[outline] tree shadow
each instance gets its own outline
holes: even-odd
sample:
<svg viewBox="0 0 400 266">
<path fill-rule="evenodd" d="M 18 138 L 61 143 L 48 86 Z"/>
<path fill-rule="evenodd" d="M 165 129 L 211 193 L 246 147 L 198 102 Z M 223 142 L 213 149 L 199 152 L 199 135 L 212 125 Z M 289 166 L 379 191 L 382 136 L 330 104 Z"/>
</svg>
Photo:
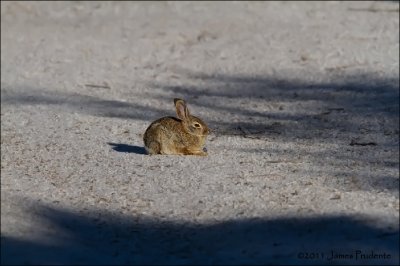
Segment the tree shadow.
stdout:
<svg viewBox="0 0 400 266">
<path fill-rule="evenodd" d="M 137 146 L 133 145 L 123 144 L 112 143 L 108 142 L 109 145 L 112 146 L 112 149 L 118 152 L 131 153 L 140 154 L 138 155 L 143 155 L 147 154 L 147 153 L 144 147 Z"/>
<path fill-rule="evenodd" d="M 322 132 L 332 130 L 344 130 L 354 133 L 359 133 L 359 126 L 378 117 L 383 117 L 391 121 L 392 129 L 398 136 L 399 92 L 399 78 L 381 77 L 372 73 L 367 73 L 356 75 L 329 76 L 323 81 L 294 78 L 290 79 L 268 76 L 251 76 L 218 74 L 210 75 L 185 71 L 181 74 L 198 82 L 202 85 L 177 85 L 150 83 L 151 86 L 169 91 L 174 95 L 187 99 L 193 106 L 215 112 L 207 118 L 224 134 L 237 134 L 239 126 L 246 127 L 250 133 L 255 132 L 263 132 L 268 137 L 268 131 L 264 129 L 274 123 L 280 123 L 285 137 L 304 137 L 303 133 L 297 131 L 295 136 L 291 132 L 296 129 L 318 130 Z M 302 108 L 301 113 L 294 113 L 284 109 L 287 103 Z M 236 115 L 244 120 L 232 123 L 225 114 Z M 222 117 L 222 119 L 215 119 L 215 117 Z"/>
<path fill-rule="evenodd" d="M 356 173 L 347 166 L 352 160 L 354 164 L 372 168 L 379 166 L 389 171 L 372 175 L 367 173 L 364 182 L 369 185 L 359 187 L 366 190 L 388 190 L 398 196 L 398 173 L 392 176 L 388 172 L 394 173 L 392 165 L 398 166 L 399 132 L 399 77 L 390 77 L 374 73 L 347 74 L 342 71 L 334 71 L 318 78 L 312 72 L 309 77 L 300 77 L 294 73 L 293 77 L 286 73 L 270 76 L 229 75 L 217 73 L 210 75 L 180 69 L 180 73 L 187 81 L 187 85 L 180 81 L 178 85 L 151 82 L 149 86 L 165 90 L 171 94 L 188 100 L 197 110 L 201 110 L 205 120 L 210 122 L 217 136 L 230 136 L 259 141 L 261 148 L 238 148 L 237 150 L 246 150 L 250 152 L 261 149 L 263 140 L 265 144 L 264 149 L 271 149 L 270 143 L 293 143 L 294 148 L 297 143 L 311 145 L 324 143 L 337 145 L 332 152 L 313 150 L 307 150 L 308 159 L 323 169 L 327 165 L 321 158 L 327 157 L 344 166 L 329 173 L 344 179 Z M 397 161 L 390 164 L 381 163 L 389 159 L 382 155 L 390 152 Z M 335 181 L 326 183 L 342 190 L 342 185 L 335 185 Z M 285 156 L 290 156 L 291 152 L 287 152 Z M 292 153 L 299 153 L 295 149 Z M 347 167 L 348 173 L 344 172 Z"/>
<path fill-rule="evenodd" d="M 176 74 L 187 79 L 187 84 L 180 79 L 177 85 L 171 81 L 163 83 L 148 82 L 148 91 L 140 97 L 164 103 L 170 101 L 170 108 L 161 108 L 168 105 L 150 105 L 143 101 L 128 102 L 124 101 L 104 99 L 94 96 L 50 91 L 50 90 L 26 88 L 2 88 L 2 103 L 14 105 L 49 105 L 66 112 L 80 112 L 96 116 L 138 120 L 150 122 L 162 116 L 174 114 L 172 99 L 178 97 L 186 99 L 192 112 L 207 122 L 216 138 L 230 136 L 244 139 L 260 141 L 261 148 L 270 149 L 270 143 L 300 143 L 310 145 L 325 143 L 337 145 L 335 152 L 328 155 L 333 159 L 345 165 L 350 161 L 354 161 L 359 165 L 370 166 L 386 160 L 389 152 L 398 159 L 399 135 L 399 77 L 385 77 L 377 73 L 346 74 L 342 71 L 327 74 L 317 79 L 314 75 L 294 78 L 288 73 L 259 76 L 216 74 L 211 75 L 183 70 Z M 372 185 L 364 188 L 388 189 L 398 193 L 397 181 L 399 176 L 392 177 L 393 168 L 386 165 L 380 165 L 390 173 L 383 172 L 369 177 Z M 307 151 L 309 160 L 323 168 L 326 164 L 320 159 L 326 157 L 326 152 L 315 151 Z M 118 145 L 113 150 L 143 154 L 143 149 Z M 337 168 L 337 174 L 345 177 L 354 172 L 346 166 L 350 170 L 347 174 Z M 127 98 L 137 98 L 137 93 L 126 92 Z M 241 147 L 236 150 L 254 152 L 251 147 Z M 388 183 L 377 181 L 386 178 L 394 181 Z M 294 147 L 293 152 L 289 151 L 285 154 L 297 153 Z M 375 143 L 363 146 L 363 143 Z"/>
<path fill-rule="evenodd" d="M 224 135 L 235 135 L 240 133 L 239 126 L 246 128 L 250 134 L 256 134 L 269 135 L 268 127 L 280 125 L 279 131 L 283 138 L 295 137 L 299 138 L 306 137 L 301 131 L 318 130 L 322 132 L 332 130 L 340 130 L 359 134 L 359 127 L 377 118 L 381 118 L 390 128 L 386 131 L 398 136 L 399 114 L 399 79 L 383 77 L 373 73 L 369 73 L 328 77 L 323 81 L 304 80 L 296 78 L 286 79 L 270 76 L 251 76 L 218 74 L 210 75 L 190 72 L 185 70 L 182 75 L 196 81 L 201 80 L 200 85 L 174 85 L 149 82 L 148 87 L 160 89 L 151 91 L 148 97 L 165 102 L 169 98 L 164 94 L 157 93 L 161 90 L 171 95 L 171 108 L 165 109 L 139 103 L 131 103 L 123 101 L 102 99 L 98 97 L 73 93 L 66 93 L 34 88 L 22 88 L 14 89 L 2 88 L 2 103 L 8 104 L 37 105 L 53 105 L 70 111 L 87 113 L 91 115 L 148 121 L 173 113 L 172 98 L 179 97 L 186 99 L 191 107 L 202 110 L 203 118 L 217 129 Z M 299 114 L 283 109 L 282 103 L 290 103 L 298 106 L 303 109 Z M 234 115 L 238 115 L 234 122 L 231 118 Z"/>
<path fill-rule="evenodd" d="M 371 227 L 363 217 L 335 216 L 268 218 L 254 218 L 204 223 L 173 221 L 151 217 L 116 214 L 105 211 L 86 211 L 82 213 L 41 205 L 36 205 L 28 211 L 34 215 L 33 219 L 48 224 L 45 239 L 37 238 L 30 240 L 5 235 L 1 236 L 1 264 L 100 264 L 115 265 L 128 264 L 151 265 L 158 264 L 172 265 L 189 264 L 239 265 L 270 264 L 347 264 L 399 264 L 399 229 Z M 391 258 L 381 259 L 340 259 L 328 260 L 332 253 L 350 254 L 354 256 L 357 250 L 365 254 L 388 254 Z M 300 257 L 306 254 L 319 254 L 319 257 L 312 260 Z"/>
</svg>

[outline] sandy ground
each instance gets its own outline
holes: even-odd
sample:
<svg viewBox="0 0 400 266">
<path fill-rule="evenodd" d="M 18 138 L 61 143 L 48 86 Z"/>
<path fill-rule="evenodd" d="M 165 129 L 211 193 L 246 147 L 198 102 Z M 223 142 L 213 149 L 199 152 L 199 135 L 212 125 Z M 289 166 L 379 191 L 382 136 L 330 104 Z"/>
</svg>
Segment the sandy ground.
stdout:
<svg viewBox="0 0 400 266">
<path fill-rule="evenodd" d="M 1 7 L 1 264 L 340 264 L 399 264 L 399 3 L 391 1 L 369 2 L 74 2 L 2 2 Z M 204 119 L 213 131 L 206 143 L 209 157 L 179 156 L 149 156 L 144 153 L 142 136 L 149 123 L 162 116 L 174 115 L 173 100 L 176 96 L 186 99 L 192 113 Z"/>
</svg>

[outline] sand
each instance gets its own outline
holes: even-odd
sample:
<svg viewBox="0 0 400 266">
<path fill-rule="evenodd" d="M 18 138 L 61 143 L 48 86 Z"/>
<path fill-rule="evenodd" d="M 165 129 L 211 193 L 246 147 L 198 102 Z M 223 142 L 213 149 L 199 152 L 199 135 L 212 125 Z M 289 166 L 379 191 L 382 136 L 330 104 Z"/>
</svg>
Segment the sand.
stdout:
<svg viewBox="0 0 400 266">
<path fill-rule="evenodd" d="M 392 1 L 366 2 L 7 2 L 1 1 L 1 264 L 323 264 L 399 264 L 399 3 Z M 201 117 L 213 131 L 205 143 L 209 156 L 149 156 L 144 152 L 142 136 L 149 124 L 160 117 L 175 115 L 173 99 L 177 97 L 185 99 L 192 114 Z"/>
</svg>

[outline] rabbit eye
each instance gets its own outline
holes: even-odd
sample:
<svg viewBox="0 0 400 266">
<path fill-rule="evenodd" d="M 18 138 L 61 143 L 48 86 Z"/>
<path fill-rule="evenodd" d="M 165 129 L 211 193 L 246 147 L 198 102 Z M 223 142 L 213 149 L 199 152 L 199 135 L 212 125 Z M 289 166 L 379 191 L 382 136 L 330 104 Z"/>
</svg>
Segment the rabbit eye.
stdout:
<svg viewBox="0 0 400 266">
<path fill-rule="evenodd" d="M 194 125 L 196 128 L 200 128 L 202 126 L 198 123 L 194 123 Z"/>
</svg>

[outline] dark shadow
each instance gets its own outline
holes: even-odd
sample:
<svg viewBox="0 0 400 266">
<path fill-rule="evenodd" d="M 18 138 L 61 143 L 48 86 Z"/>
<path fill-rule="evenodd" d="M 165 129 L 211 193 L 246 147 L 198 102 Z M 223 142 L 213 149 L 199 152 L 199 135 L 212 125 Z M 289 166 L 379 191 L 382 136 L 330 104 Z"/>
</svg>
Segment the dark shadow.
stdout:
<svg viewBox="0 0 400 266">
<path fill-rule="evenodd" d="M 137 146 L 133 145 L 122 144 L 112 143 L 106 143 L 113 147 L 112 149 L 118 152 L 131 153 L 133 153 L 143 155 L 147 154 L 147 153 L 144 147 Z"/>
<path fill-rule="evenodd" d="M 45 239 L 30 240 L 9 236 L 3 234 L 1 238 L 1 264 L 82 264 L 125 265 L 129 264 L 198 265 L 244 265 L 311 264 L 315 265 L 334 264 L 366 264 L 381 265 L 388 264 L 399 265 L 399 232 L 397 228 L 377 228 L 370 225 L 371 220 L 362 217 L 334 216 L 324 216 L 305 218 L 296 217 L 276 218 L 258 218 L 223 221 L 205 224 L 163 220 L 149 217 L 125 215 L 103 211 L 97 212 L 85 211 L 81 213 L 41 206 L 30 208 L 31 214 L 35 209 L 33 218 L 41 220 L 46 224 Z M 374 259 L 343 259 L 327 260 L 333 252 L 355 255 L 357 249 L 364 254 L 386 254 L 386 258 Z M 319 258 L 300 258 L 307 254 L 318 254 Z"/>
</svg>

